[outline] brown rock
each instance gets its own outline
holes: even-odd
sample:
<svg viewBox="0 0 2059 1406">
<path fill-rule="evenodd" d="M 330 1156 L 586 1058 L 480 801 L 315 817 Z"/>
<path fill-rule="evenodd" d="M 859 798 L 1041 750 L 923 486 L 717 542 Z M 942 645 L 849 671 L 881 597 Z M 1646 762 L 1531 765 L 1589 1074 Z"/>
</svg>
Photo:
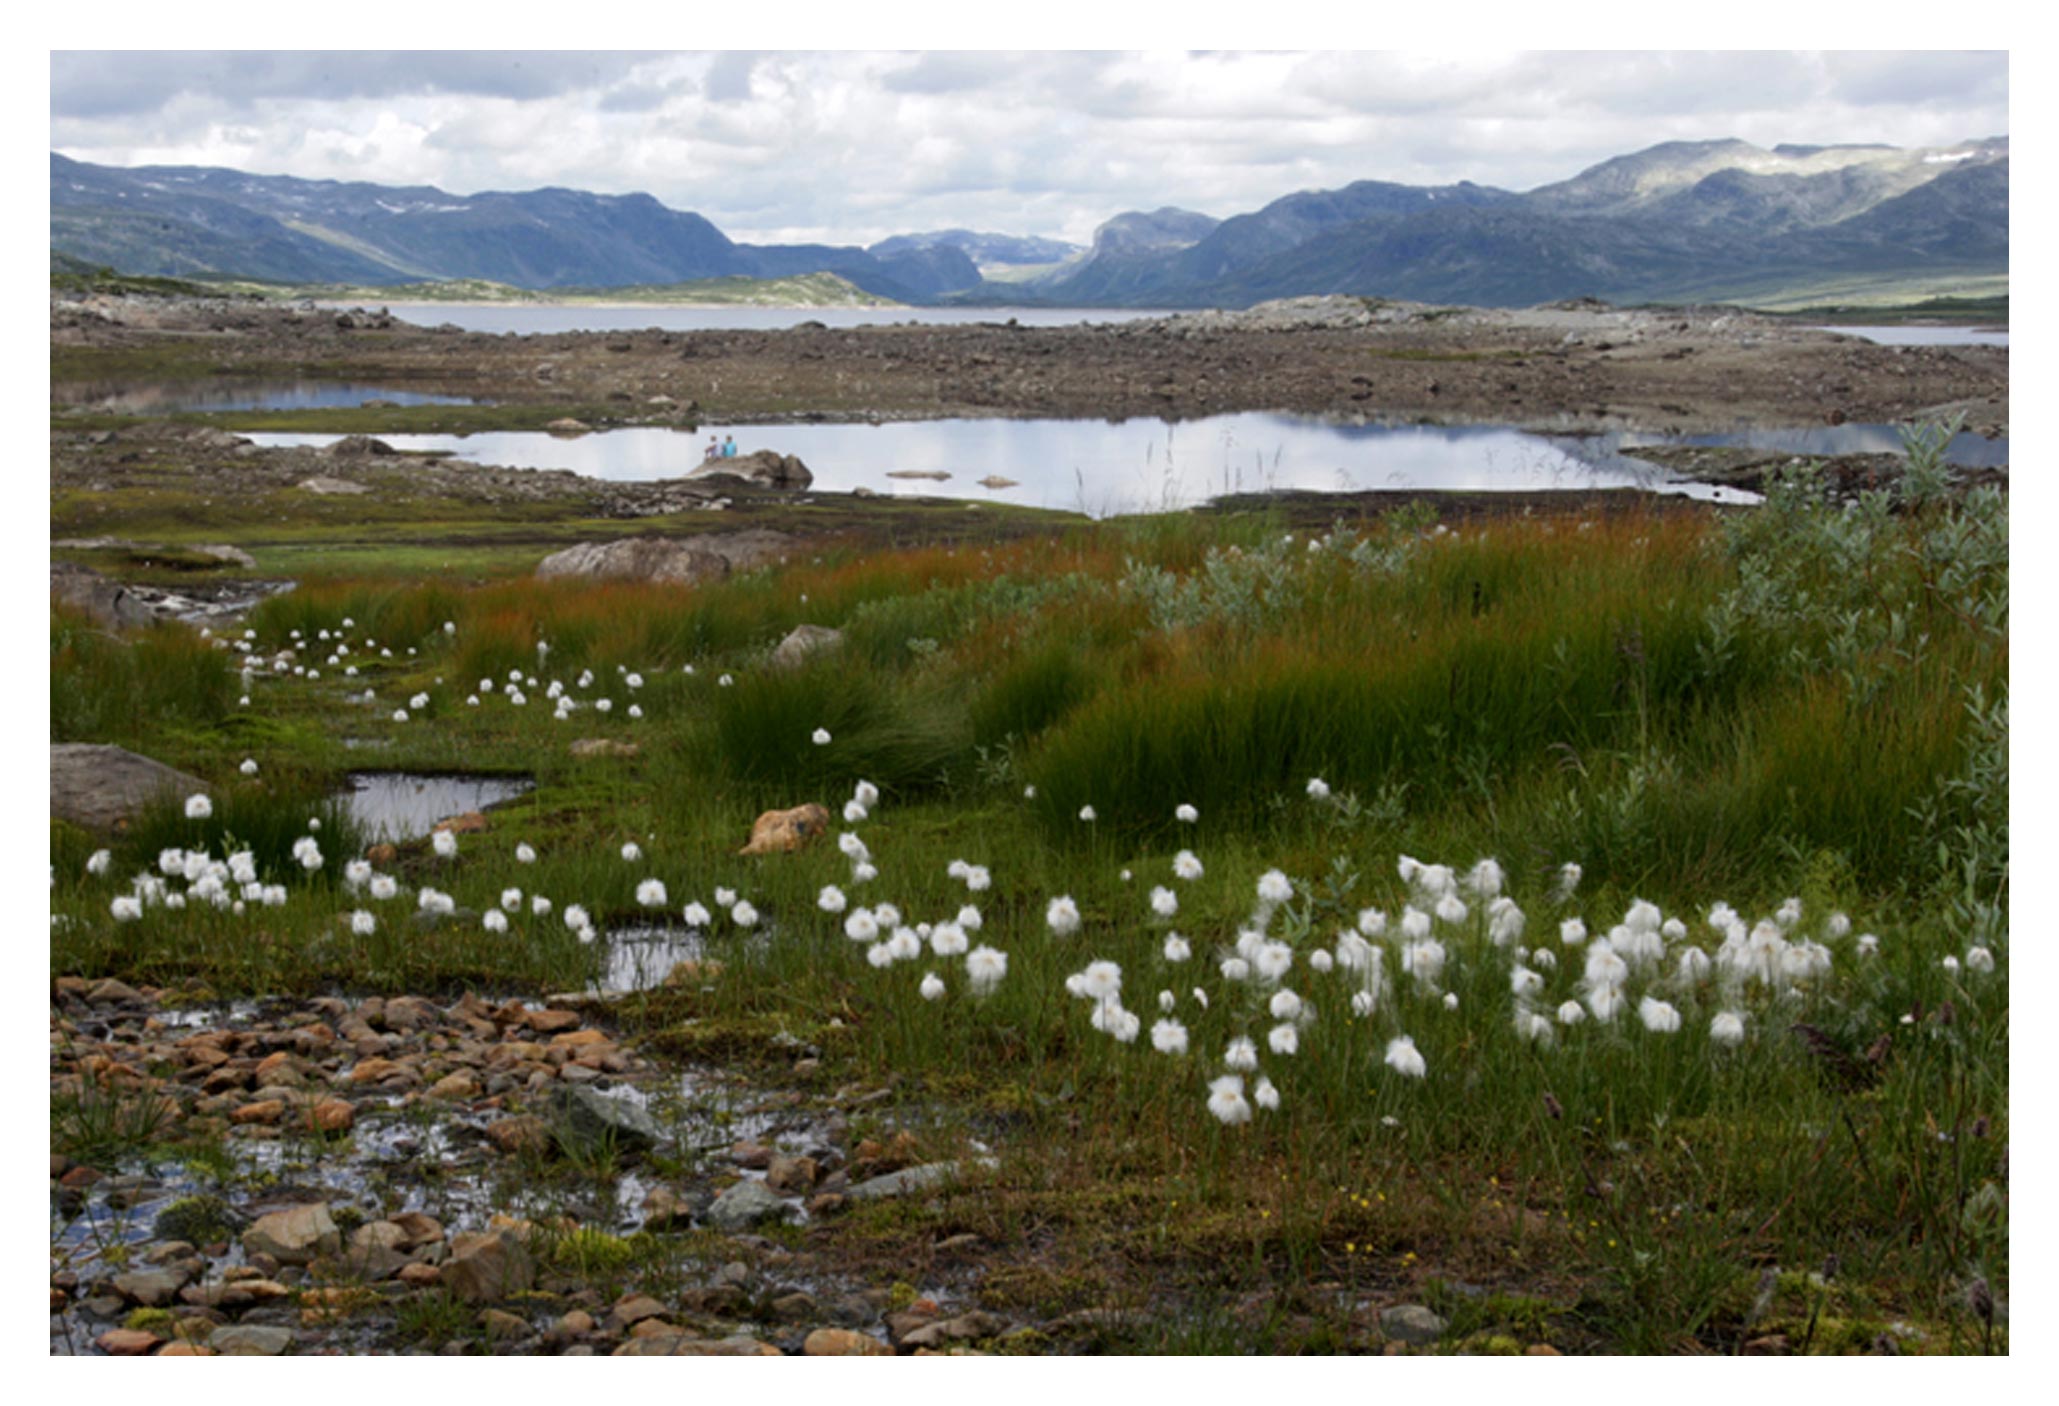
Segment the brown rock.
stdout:
<svg viewBox="0 0 2059 1406">
<path fill-rule="evenodd" d="M 244 1105 L 234 1110 L 230 1115 L 232 1123 L 240 1125 L 276 1125 L 285 1113 L 285 1105 L 280 1100 L 263 1100 Z"/>
<path fill-rule="evenodd" d="M 410 1250 L 423 1245 L 437 1243 L 445 1238 L 445 1230 L 441 1223 L 434 1218 L 422 1212 L 408 1211 L 399 1213 L 389 1218 L 390 1223 L 401 1229 L 403 1239 L 397 1243 L 397 1249 Z"/>
<path fill-rule="evenodd" d="M 892 1347 L 866 1334 L 842 1328 L 822 1328 L 809 1333 L 803 1344 L 803 1354 L 812 1356 L 831 1355 L 896 1355 Z"/>
<path fill-rule="evenodd" d="M 510 1229 L 460 1235 L 451 1241 L 451 1257 L 442 1267 L 442 1281 L 456 1296 L 471 1302 L 489 1302 L 503 1299 L 533 1287 L 535 1264 L 521 1238 Z"/>
<path fill-rule="evenodd" d="M 486 1126 L 483 1132 L 495 1146 L 505 1153 L 529 1153 L 540 1154 L 548 1151 L 552 1144 L 552 1139 L 548 1126 L 539 1118 L 528 1114 L 500 1119 Z"/>
<path fill-rule="evenodd" d="M 442 1274 L 440 1268 L 434 1265 L 419 1263 L 411 1263 L 401 1267 L 396 1276 L 399 1281 L 412 1287 L 425 1288 L 437 1285 L 441 1282 Z"/>
<path fill-rule="evenodd" d="M 450 1101 L 466 1101 L 481 1098 L 484 1092 L 476 1075 L 469 1070 L 459 1070 L 439 1080 L 424 1092 L 427 1097 Z"/>
<path fill-rule="evenodd" d="M 771 1189 L 786 1195 L 804 1195 L 813 1189 L 819 1176 L 819 1167 L 814 1158 L 776 1155 L 770 1161 L 767 1171 L 766 1182 Z"/>
<path fill-rule="evenodd" d="M 525 1012 L 521 1018 L 524 1025 L 539 1033 L 552 1035 L 577 1029 L 582 1021 L 580 1015 L 572 1010 L 537 1009 Z M 518 1042 L 517 1046 L 505 1046 L 502 1048 L 515 1048 L 528 1042 Z"/>
<path fill-rule="evenodd" d="M 830 824 L 830 815 L 825 807 L 816 803 L 808 803 L 788 810 L 764 812 L 755 820 L 748 843 L 738 852 L 743 855 L 796 852 L 826 832 Z"/>
<path fill-rule="evenodd" d="M 310 1203 L 271 1213 L 260 1218 L 244 1233 L 243 1242 L 247 1254 L 271 1254 L 280 1264 L 307 1264 L 317 1257 L 336 1254 L 341 1248 L 341 1236 L 325 1203 Z"/>
<path fill-rule="evenodd" d="M 200 1344 L 181 1341 L 175 1341 L 168 1344 L 155 1355 L 162 1356 L 210 1356 L 219 1355 L 214 1348 Z"/>
<path fill-rule="evenodd" d="M 307 1111 L 307 1122 L 310 1129 L 328 1133 L 337 1133 L 350 1130 L 354 1126 L 355 1111 L 354 1106 L 346 1100 L 331 1098 L 314 1103 Z"/>
<path fill-rule="evenodd" d="M 777 1347 L 747 1336 L 739 1336 L 722 1339 L 707 1339 L 676 1332 L 632 1339 L 616 1349 L 612 1356 L 783 1356 Z"/>
<path fill-rule="evenodd" d="M 437 831 L 447 831 L 457 834 L 468 834 L 484 832 L 489 828 L 489 822 L 482 812 L 474 810 L 440 820 L 433 828 Z"/>
<path fill-rule="evenodd" d="M 402 1079 L 410 1083 L 419 1082 L 419 1077 L 413 1069 L 388 1058 L 374 1056 L 360 1059 L 354 1067 L 351 1076 L 351 1082 L 356 1085 L 383 1083 L 390 1079 Z"/>
<path fill-rule="evenodd" d="M 165 1341 L 156 1335 L 145 1331 L 120 1328 L 105 1331 L 95 1339 L 95 1345 L 108 1355 L 145 1355 Z"/>
<path fill-rule="evenodd" d="M 610 1331 L 619 1331 L 642 1323 L 646 1320 L 659 1318 L 667 1311 L 664 1305 L 652 1297 L 642 1294 L 627 1294 L 615 1304 L 606 1321 Z"/>
</svg>

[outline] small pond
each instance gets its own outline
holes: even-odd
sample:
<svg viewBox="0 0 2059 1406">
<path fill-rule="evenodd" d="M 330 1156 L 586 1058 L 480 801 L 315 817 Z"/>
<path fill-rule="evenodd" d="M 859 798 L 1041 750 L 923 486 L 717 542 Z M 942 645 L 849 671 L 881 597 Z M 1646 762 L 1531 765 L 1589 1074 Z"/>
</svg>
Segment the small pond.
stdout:
<svg viewBox="0 0 2059 1406">
<path fill-rule="evenodd" d="M 135 415 L 240 411 L 285 411 L 360 407 L 369 401 L 397 406 L 474 403 L 471 398 L 427 393 L 371 384 L 306 379 L 268 380 L 223 378 L 193 381 L 129 381 L 52 383 L 52 405 L 100 413 Z"/>
<path fill-rule="evenodd" d="M 1736 445 L 1807 455 L 1896 452 L 1902 440 L 1893 425 L 1861 425 L 1690 436 L 1542 434 L 1499 426 L 1390 425 L 1254 412 L 1175 422 L 1154 419 L 1102 420 L 964 419 L 865 424 L 705 425 L 693 431 L 635 427 L 568 438 L 537 432 L 379 436 L 398 450 L 448 453 L 469 461 L 518 468 L 556 468 L 603 480 L 645 482 L 678 477 L 698 466 L 709 435 L 734 435 L 742 453 L 765 447 L 802 458 L 820 490 L 1001 501 L 1103 515 L 1185 508 L 1224 494 L 1285 489 L 1322 490 L 1530 491 L 1643 488 L 1721 502 L 1757 501 L 1747 492 L 1695 483 L 1637 458 L 1636 449 L 1667 444 Z M 1952 461 L 1971 468 L 2007 463 L 2008 443 L 1964 433 L 1951 446 Z M 337 436 L 254 433 L 248 437 L 264 445 L 324 445 Z M 993 488 L 980 483 L 991 476 L 1014 482 Z"/>
<path fill-rule="evenodd" d="M 505 801 L 534 789 L 534 780 L 522 777 L 463 775 L 431 775 L 400 772 L 362 772 L 349 775 L 349 790 L 341 795 L 353 819 L 369 838 L 396 844 L 429 835 L 438 821 Z"/>
<path fill-rule="evenodd" d="M 1822 325 L 1819 330 L 1850 335 L 1883 345 L 1924 346 L 1987 346 L 2008 347 L 2009 333 L 2007 328 L 1959 326 L 1953 327 L 1918 325 L 1854 325 Z"/>
</svg>

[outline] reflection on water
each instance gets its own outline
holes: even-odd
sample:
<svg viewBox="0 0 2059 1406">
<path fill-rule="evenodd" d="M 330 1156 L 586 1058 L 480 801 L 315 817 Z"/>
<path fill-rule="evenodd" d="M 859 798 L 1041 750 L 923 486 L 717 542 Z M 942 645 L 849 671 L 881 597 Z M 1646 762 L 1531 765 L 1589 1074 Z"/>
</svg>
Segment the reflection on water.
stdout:
<svg viewBox="0 0 2059 1406">
<path fill-rule="evenodd" d="M 202 381 L 164 382 L 74 382 L 52 383 L 52 404 L 97 412 L 142 415 L 194 412 L 355 408 L 369 401 L 401 405 L 472 404 L 471 398 L 416 392 L 377 385 L 319 380 L 257 380 L 237 378 L 219 378 Z"/>
<path fill-rule="evenodd" d="M 1169 315 L 1165 310 L 1111 309 L 904 307 L 858 308 L 704 306 L 593 306 L 562 304 L 509 305 L 413 304 L 382 304 L 393 317 L 420 326 L 452 325 L 469 332 L 532 334 L 621 331 L 784 330 L 810 321 L 832 328 L 902 324 L 947 325 L 1014 322 L 1033 327 L 1122 322 Z"/>
<path fill-rule="evenodd" d="M 427 836 L 438 821 L 495 804 L 535 789 L 533 779 L 515 777 L 425 775 L 397 772 L 374 772 L 349 775 L 350 790 L 341 796 L 354 820 L 368 837 L 398 843 Z"/>
<path fill-rule="evenodd" d="M 539 432 L 381 436 L 397 449 L 447 452 L 470 461 L 520 468 L 555 468 L 616 482 L 677 478 L 699 464 L 707 435 L 733 434 L 743 452 L 765 448 L 799 456 L 813 472 L 817 489 L 1009 502 L 1104 515 L 1188 507 L 1224 494 L 1292 489 L 1347 491 L 1378 489 L 1521 491 L 1641 487 L 1716 501 L 1756 501 L 1743 491 L 1692 483 L 1634 457 L 1636 448 L 1666 444 L 1737 445 L 1808 455 L 1899 451 L 1901 433 L 1893 426 L 1861 425 L 1676 437 L 1631 434 L 1543 435 L 1494 426 L 1442 427 L 1336 423 L 1303 416 L 1251 412 L 1183 422 L 981 419 L 858 425 L 702 426 L 694 432 L 635 427 L 567 439 Z M 1951 461 L 1969 468 L 2007 464 L 2008 443 L 1962 433 L 1951 445 Z M 249 438 L 266 445 L 325 445 L 336 436 L 256 433 Z M 989 489 L 978 481 L 996 474 L 1017 484 Z M 911 470 L 944 478 L 899 478 Z"/>
<path fill-rule="evenodd" d="M 1846 334 L 1884 345 L 1935 346 L 2009 346 L 2009 334 L 2006 328 L 1948 327 L 1908 325 L 1825 325 L 1817 330 Z"/>
<path fill-rule="evenodd" d="M 605 973 L 591 989 L 605 994 L 649 990 L 661 986 L 680 963 L 700 960 L 704 953 L 705 939 L 697 930 L 668 926 L 643 926 L 606 932 L 607 966 Z"/>
</svg>

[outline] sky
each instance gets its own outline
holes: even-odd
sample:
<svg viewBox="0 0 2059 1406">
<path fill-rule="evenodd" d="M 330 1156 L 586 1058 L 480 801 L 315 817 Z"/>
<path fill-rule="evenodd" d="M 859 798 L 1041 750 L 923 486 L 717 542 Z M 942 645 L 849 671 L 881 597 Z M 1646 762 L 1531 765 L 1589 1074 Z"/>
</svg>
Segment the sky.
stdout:
<svg viewBox="0 0 2059 1406">
<path fill-rule="evenodd" d="M 1088 242 L 1096 226 L 1122 211 L 1173 206 L 1228 218 L 1296 190 L 1332 188 L 1365 178 L 1434 185 L 1464 180 L 1523 191 L 1661 141 L 1736 137 L 1759 144 L 1855 142 L 1931 147 L 2009 132 L 2009 54 L 1989 52 L 1655 51 L 828 51 L 577 52 L 97 51 L 50 50 L 50 149 L 106 165 L 195 164 L 305 177 L 435 186 L 455 194 L 563 186 L 611 194 L 646 192 L 747 242 L 869 243 L 893 233 L 960 227 Z"/>
</svg>

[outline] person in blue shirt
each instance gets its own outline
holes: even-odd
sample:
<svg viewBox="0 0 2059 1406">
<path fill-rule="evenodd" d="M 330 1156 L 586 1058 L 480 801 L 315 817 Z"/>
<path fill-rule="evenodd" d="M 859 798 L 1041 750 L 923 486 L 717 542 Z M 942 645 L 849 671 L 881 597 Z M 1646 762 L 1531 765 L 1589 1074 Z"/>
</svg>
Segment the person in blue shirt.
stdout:
<svg viewBox="0 0 2059 1406">
<path fill-rule="evenodd" d="M 722 457 L 727 458 L 736 457 L 736 447 L 733 437 L 725 435 L 722 450 Z"/>
</svg>

